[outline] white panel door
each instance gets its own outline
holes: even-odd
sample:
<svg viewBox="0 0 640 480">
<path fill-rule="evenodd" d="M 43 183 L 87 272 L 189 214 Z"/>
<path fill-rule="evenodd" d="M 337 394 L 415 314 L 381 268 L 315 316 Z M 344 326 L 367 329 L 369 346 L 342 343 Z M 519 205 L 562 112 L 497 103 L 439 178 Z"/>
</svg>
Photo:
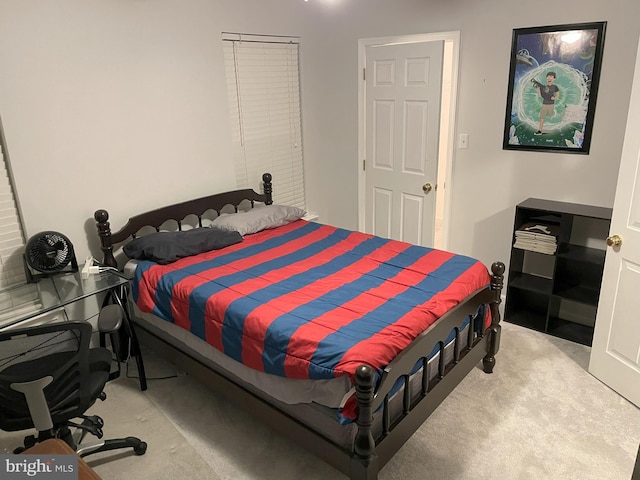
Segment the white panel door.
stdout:
<svg viewBox="0 0 640 480">
<path fill-rule="evenodd" d="M 426 246 L 433 246 L 440 119 L 440 105 L 442 93 L 442 73 L 444 41 L 366 47 L 365 103 L 366 107 L 365 230 L 376 235 Z"/>
<path fill-rule="evenodd" d="M 589 369 L 592 374 L 633 403 L 640 407 L 640 322 L 638 318 L 638 295 L 640 291 L 640 134 L 640 49 L 637 59 L 625 137 L 614 204 L 609 241 L 618 240 L 612 235 L 619 235 L 621 243 L 607 248 L 602 287 L 599 302 Z"/>
</svg>

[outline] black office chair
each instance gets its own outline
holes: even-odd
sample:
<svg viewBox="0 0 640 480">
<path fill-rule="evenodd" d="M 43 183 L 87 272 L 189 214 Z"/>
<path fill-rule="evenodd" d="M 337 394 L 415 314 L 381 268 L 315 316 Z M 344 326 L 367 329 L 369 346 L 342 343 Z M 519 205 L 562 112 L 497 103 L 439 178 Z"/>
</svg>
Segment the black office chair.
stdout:
<svg viewBox="0 0 640 480">
<path fill-rule="evenodd" d="M 106 399 L 103 389 L 110 376 L 112 364 L 112 352 L 104 347 L 90 348 L 92 328 L 88 322 L 63 322 L 0 332 L 0 409 L 0 429 L 7 431 L 17 431 L 35 428 L 38 436 L 26 436 L 23 447 L 18 447 L 13 453 L 20 453 L 37 443 L 50 438 L 61 438 L 81 456 L 104 451 L 131 447 L 138 456 L 146 452 L 147 444 L 136 437 L 100 441 L 90 444 L 80 444 L 88 432 L 101 439 L 103 422 L 99 416 L 88 416 L 84 413 L 98 399 Z M 114 311 L 110 308 L 101 312 L 100 316 L 114 323 Z M 79 424 L 73 419 L 82 419 Z M 74 427 L 74 434 L 69 428 Z"/>
</svg>

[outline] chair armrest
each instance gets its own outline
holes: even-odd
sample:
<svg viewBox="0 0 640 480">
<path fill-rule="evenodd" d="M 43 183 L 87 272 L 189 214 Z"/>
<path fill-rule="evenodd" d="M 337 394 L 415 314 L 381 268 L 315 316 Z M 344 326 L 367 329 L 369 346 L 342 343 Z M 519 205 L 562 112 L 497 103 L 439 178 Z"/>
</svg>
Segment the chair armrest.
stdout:
<svg viewBox="0 0 640 480">
<path fill-rule="evenodd" d="M 10 389 L 24 394 L 27 404 L 34 426 L 39 432 L 53 429 L 53 424 L 47 401 L 44 392 L 44 388 L 50 384 L 53 380 L 53 376 L 46 376 L 36 380 L 27 382 L 17 382 L 10 384 Z"/>
<path fill-rule="evenodd" d="M 118 330 L 121 326 L 124 314 L 119 304 L 110 304 L 103 307 L 100 311 L 98 317 L 98 328 L 101 333 L 112 333 Z"/>
</svg>

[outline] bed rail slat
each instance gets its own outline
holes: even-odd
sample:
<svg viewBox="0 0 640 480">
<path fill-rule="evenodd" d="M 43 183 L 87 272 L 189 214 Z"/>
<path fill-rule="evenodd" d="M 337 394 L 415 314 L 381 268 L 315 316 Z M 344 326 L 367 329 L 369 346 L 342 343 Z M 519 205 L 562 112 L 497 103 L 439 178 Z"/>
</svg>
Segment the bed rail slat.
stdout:
<svg viewBox="0 0 640 480">
<path fill-rule="evenodd" d="M 387 395 L 384 400 L 383 407 L 382 431 L 382 435 L 385 436 L 389 433 L 390 429 L 390 416 L 389 395 Z"/>
<path fill-rule="evenodd" d="M 422 379 L 421 392 L 422 396 L 426 395 L 428 391 L 429 383 L 429 369 L 428 358 L 424 357 L 423 356 L 422 363 Z"/>
<path fill-rule="evenodd" d="M 404 384 L 403 407 L 403 415 L 407 415 L 409 413 L 411 406 L 411 392 L 410 375 L 404 375 Z"/>
<path fill-rule="evenodd" d="M 467 333 L 467 341 L 466 346 L 467 350 L 472 348 L 475 336 L 473 321 L 472 321 L 469 326 Z M 482 318 L 481 321 L 484 322 L 484 318 Z"/>
</svg>

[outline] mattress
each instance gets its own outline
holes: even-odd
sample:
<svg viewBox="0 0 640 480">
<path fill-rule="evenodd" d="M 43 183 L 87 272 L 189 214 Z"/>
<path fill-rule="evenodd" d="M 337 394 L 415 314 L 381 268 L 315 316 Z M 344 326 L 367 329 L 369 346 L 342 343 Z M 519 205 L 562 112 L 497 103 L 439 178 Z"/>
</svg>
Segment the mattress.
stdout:
<svg viewBox="0 0 640 480">
<path fill-rule="evenodd" d="M 300 220 L 287 225 L 246 236 L 242 243 L 179 260 L 167 266 L 144 261 L 137 266 L 133 285 L 134 299 L 141 311 L 151 313 L 191 332 L 233 359 L 253 369 L 279 376 L 297 379 L 331 379 L 342 376 L 353 378 L 358 365 L 367 364 L 379 373 L 406 347 L 441 316 L 476 292 L 489 287 L 489 275 L 483 264 L 469 257 Z"/>
<path fill-rule="evenodd" d="M 328 379 L 313 380 L 305 379 L 296 380 L 263 372 L 247 367 L 241 363 L 234 360 L 188 331 L 151 314 L 142 312 L 135 306 L 134 311 L 136 322 L 152 332 L 156 336 L 171 344 L 179 346 L 181 350 L 188 352 L 197 357 L 211 368 L 226 374 L 231 374 L 241 380 L 244 384 L 248 384 L 282 402 L 288 404 L 309 403 L 314 402 L 330 408 L 338 408 L 346 401 L 345 397 L 351 394 L 352 388 L 349 378 L 345 376 Z"/>
</svg>

